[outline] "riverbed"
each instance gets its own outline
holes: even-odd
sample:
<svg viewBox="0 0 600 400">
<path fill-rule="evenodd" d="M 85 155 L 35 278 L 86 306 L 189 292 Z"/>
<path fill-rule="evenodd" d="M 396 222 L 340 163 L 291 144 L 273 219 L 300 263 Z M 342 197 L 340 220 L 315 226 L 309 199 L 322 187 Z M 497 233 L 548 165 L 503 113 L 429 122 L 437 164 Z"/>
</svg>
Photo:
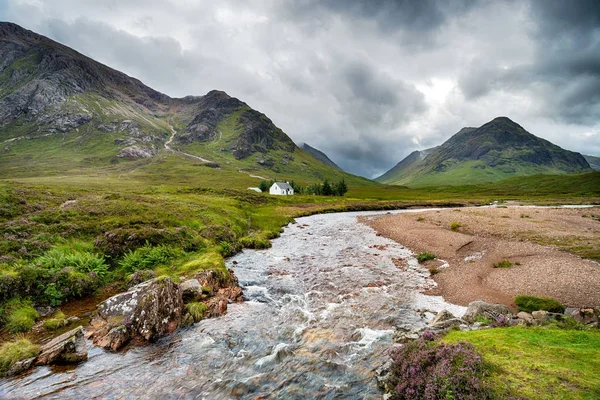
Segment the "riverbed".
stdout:
<svg viewBox="0 0 600 400">
<path fill-rule="evenodd" d="M 425 296 L 421 292 L 435 285 L 427 270 L 419 266 L 412 253 L 392 240 L 379 236 L 368 226 L 358 223 L 357 216 L 383 214 L 375 212 L 356 212 L 318 215 L 296 219 L 267 250 L 247 250 L 227 260 L 228 267 L 234 270 L 244 291 L 246 301 L 241 304 L 230 304 L 227 316 L 205 320 L 151 345 L 129 349 L 124 352 L 112 353 L 93 347 L 89 348 L 89 360 L 70 370 L 61 370 L 39 367 L 25 375 L 0 382 L 0 397 L 23 398 L 40 397 L 44 398 L 205 399 L 254 399 L 258 398 L 289 399 L 345 399 L 382 398 L 375 381 L 375 369 L 386 361 L 396 328 L 410 329 L 423 326 L 432 315 L 422 310 L 439 311 L 445 308 L 460 316 L 465 308 L 445 303 L 441 297 Z"/>
</svg>

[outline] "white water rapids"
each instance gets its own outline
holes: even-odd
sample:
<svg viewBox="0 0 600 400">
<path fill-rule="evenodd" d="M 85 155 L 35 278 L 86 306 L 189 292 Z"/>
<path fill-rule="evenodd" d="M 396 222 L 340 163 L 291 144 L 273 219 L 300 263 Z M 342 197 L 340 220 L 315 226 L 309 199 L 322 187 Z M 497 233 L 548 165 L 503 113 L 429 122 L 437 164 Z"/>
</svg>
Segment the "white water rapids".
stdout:
<svg viewBox="0 0 600 400">
<path fill-rule="evenodd" d="M 446 304 L 442 298 L 422 295 L 420 291 L 433 284 L 428 272 L 419 266 L 410 251 L 390 240 L 376 235 L 372 229 L 357 222 L 356 216 L 378 214 L 362 212 L 317 215 L 298 219 L 296 224 L 289 225 L 279 239 L 274 239 L 272 249 L 254 251 L 246 250 L 227 261 L 238 277 L 247 301 L 242 304 L 231 304 L 227 316 L 203 321 L 151 345 L 130 349 L 123 353 L 112 353 L 91 347 L 88 361 L 68 371 L 53 371 L 47 367 L 39 367 L 23 376 L 0 382 L 0 397 L 33 398 L 206 399 L 349 399 L 382 398 L 374 378 L 374 370 L 386 360 L 395 328 L 420 327 L 427 322 L 415 309 L 437 310 L 447 309 L 461 316 L 465 308 Z M 408 263 L 405 272 L 394 265 L 394 261 Z"/>
</svg>

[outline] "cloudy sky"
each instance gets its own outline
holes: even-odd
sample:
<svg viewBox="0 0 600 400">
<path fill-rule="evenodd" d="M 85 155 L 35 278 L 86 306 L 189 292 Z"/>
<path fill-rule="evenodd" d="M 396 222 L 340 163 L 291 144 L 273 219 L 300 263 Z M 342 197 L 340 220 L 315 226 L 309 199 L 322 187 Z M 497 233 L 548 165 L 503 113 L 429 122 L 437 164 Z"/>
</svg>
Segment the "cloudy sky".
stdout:
<svg viewBox="0 0 600 400">
<path fill-rule="evenodd" d="M 497 116 L 508 116 L 532 133 L 573 151 L 600 156 L 600 0 L 480 0 L 247 0 L 0 0 L 0 20 L 12 21 L 65 44 L 89 56 L 137 78 L 152 87 L 173 97 L 204 94 L 212 89 L 221 89 L 265 113 L 296 142 L 305 142 L 326 152 L 336 163 L 348 171 L 369 177 L 380 175 L 412 151 L 438 145 L 465 126 L 479 126 Z"/>
</svg>

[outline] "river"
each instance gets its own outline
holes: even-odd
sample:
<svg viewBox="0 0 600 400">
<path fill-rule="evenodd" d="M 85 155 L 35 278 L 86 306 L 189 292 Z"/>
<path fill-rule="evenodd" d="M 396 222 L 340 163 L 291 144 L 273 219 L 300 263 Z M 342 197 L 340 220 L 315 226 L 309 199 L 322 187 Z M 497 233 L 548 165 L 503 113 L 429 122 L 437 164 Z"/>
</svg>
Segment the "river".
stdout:
<svg viewBox="0 0 600 400">
<path fill-rule="evenodd" d="M 382 398 L 374 377 L 374 370 L 386 360 L 395 329 L 423 326 L 431 316 L 417 311 L 425 309 L 436 311 L 446 308 L 460 316 L 465 308 L 445 303 L 442 298 L 422 295 L 421 290 L 435 284 L 409 251 L 393 241 L 376 235 L 372 229 L 357 222 L 357 215 L 377 215 L 377 211 L 315 215 L 296 219 L 267 250 L 246 250 L 226 261 L 238 277 L 247 302 L 230 305 L 227 316 L 206 320 L 153 344 L 116 353 L 90 347 L 89 360 L 72 369 L 35 368 L 29 374 L 0 382 L 0 397 L 20 398 L 195 399 L 359 399 Z M 395 264 L 405 264 L 401 270 Z"/>
</svg>

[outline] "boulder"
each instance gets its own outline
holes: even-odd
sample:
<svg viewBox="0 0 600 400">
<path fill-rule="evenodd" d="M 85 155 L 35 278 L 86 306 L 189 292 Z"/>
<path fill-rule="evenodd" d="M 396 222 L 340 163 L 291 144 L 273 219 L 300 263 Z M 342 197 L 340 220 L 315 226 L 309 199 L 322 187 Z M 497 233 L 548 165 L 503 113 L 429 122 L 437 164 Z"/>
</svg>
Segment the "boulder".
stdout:
<svg viewBox="0 0 600 400">
<path fill-rule="evenodd" d="M 531 314 L 522 311 L 518 313 L 516 317 L 523 320 L 529 325 L 533 323 L 533 317 Z"/>
<path fill-rule="evenodd" d="M 163 336 L 172 332 L 179 327 L 182 315 L 183 305 L 181 288 L 173 282 L 171 278 L 155 278 L 132 287 L 126 292 L 113 296 L 98 305 L 97 313 L 90 323 L 88 337 L 92 339 L 95 344 L 102 347 L 116 350 L 132 339 L 136 338 L 145 341 L 154 341 Z"/>
<path fill-rule="evenodd" d="M 226 277 L 214 271 L 209 270 L 200 272 L 195 275 L 194 279 L 198 281 L 201 287 L 210 289 L 210 294 L 218 294 L 222 297 L 226 297 L 231 302 L 239 302 L 243 301 L 243 294 L 237 278 L 232 270 L 228 270 L 228 276 Z"/>
<path fill-rule="evenodd" d="M 206 318 L 217 317 L 224 315 L 227 313 L 228 300 L 225 296 L 221 295 L 216 295 L 204 303 L 207 305 L 207 310 L 204 315 Z"/>
<path fill-rule="evenodd" d="M 470 303 L 463 317 L 464 320 L 472 324 L 480 316 L 496 321 L 502 314 L 505 318 L 505 320 L 510 320 L 513 315 L 511 311 L 507 306 L 500 304 L 489 304 L 485 302 L 481 301 L 475 301 Z"/>
<path fill-rule="evenodd" d="M 83 327 L 80 326 L 55 338 L 41 347 L 39 355 L 35 361 L 36 365 L 75 363 L 82 361 L 87 360 L 87 349 Z"/>
<path fill-rule="evenodd" d="M 33 364 L 36 359 L 36 357 L 32 357 L 27 359 L 21 360 L 14 363 L 6 373 L 5 376 L 8 377 L 20 374 L 24 372 L 30 368 Z"/>
<path fill-rule="evenodd" d="M 582 308 L 580 309 L 576 309 L 571 311 L 570 316 L 580 323 L 585 324 L 589 324 L 594 323 L 599 321 L 598 311 L 592 308 Z"/>
<path fill-rule="evenodd" d="M 538 310 L 540 311 L 533 311 L 532 313 L 532 317 L 541 324 L 541 323 L 545 322 L 548 316 L 548 312 L 543 310 Z"/>
<path fill-rule="evenodd" d="M 456 317 L 450 312 L 446 310 L 444 310 L 439 312 L 429 324 L 430 326 L 449 320 L 456 319 Z"/>
<path fill-rule="evenodd" d="M 183 281 L 180 285 L 182 291 L 182 295 L 184 302 L 192 301 L 196 299 L 202 295 L 202 286 L 197 279 L 190 279 Z"/>
<path fill-rule="evenodd" d="M 155 272 L 151 270 L 139 270 L 130 275 L 130 276 L 127 282 L 127 287 L 132 287 L 139 284 L 149 280 L 155 278 L 156 276 Z"/>
</svg>

